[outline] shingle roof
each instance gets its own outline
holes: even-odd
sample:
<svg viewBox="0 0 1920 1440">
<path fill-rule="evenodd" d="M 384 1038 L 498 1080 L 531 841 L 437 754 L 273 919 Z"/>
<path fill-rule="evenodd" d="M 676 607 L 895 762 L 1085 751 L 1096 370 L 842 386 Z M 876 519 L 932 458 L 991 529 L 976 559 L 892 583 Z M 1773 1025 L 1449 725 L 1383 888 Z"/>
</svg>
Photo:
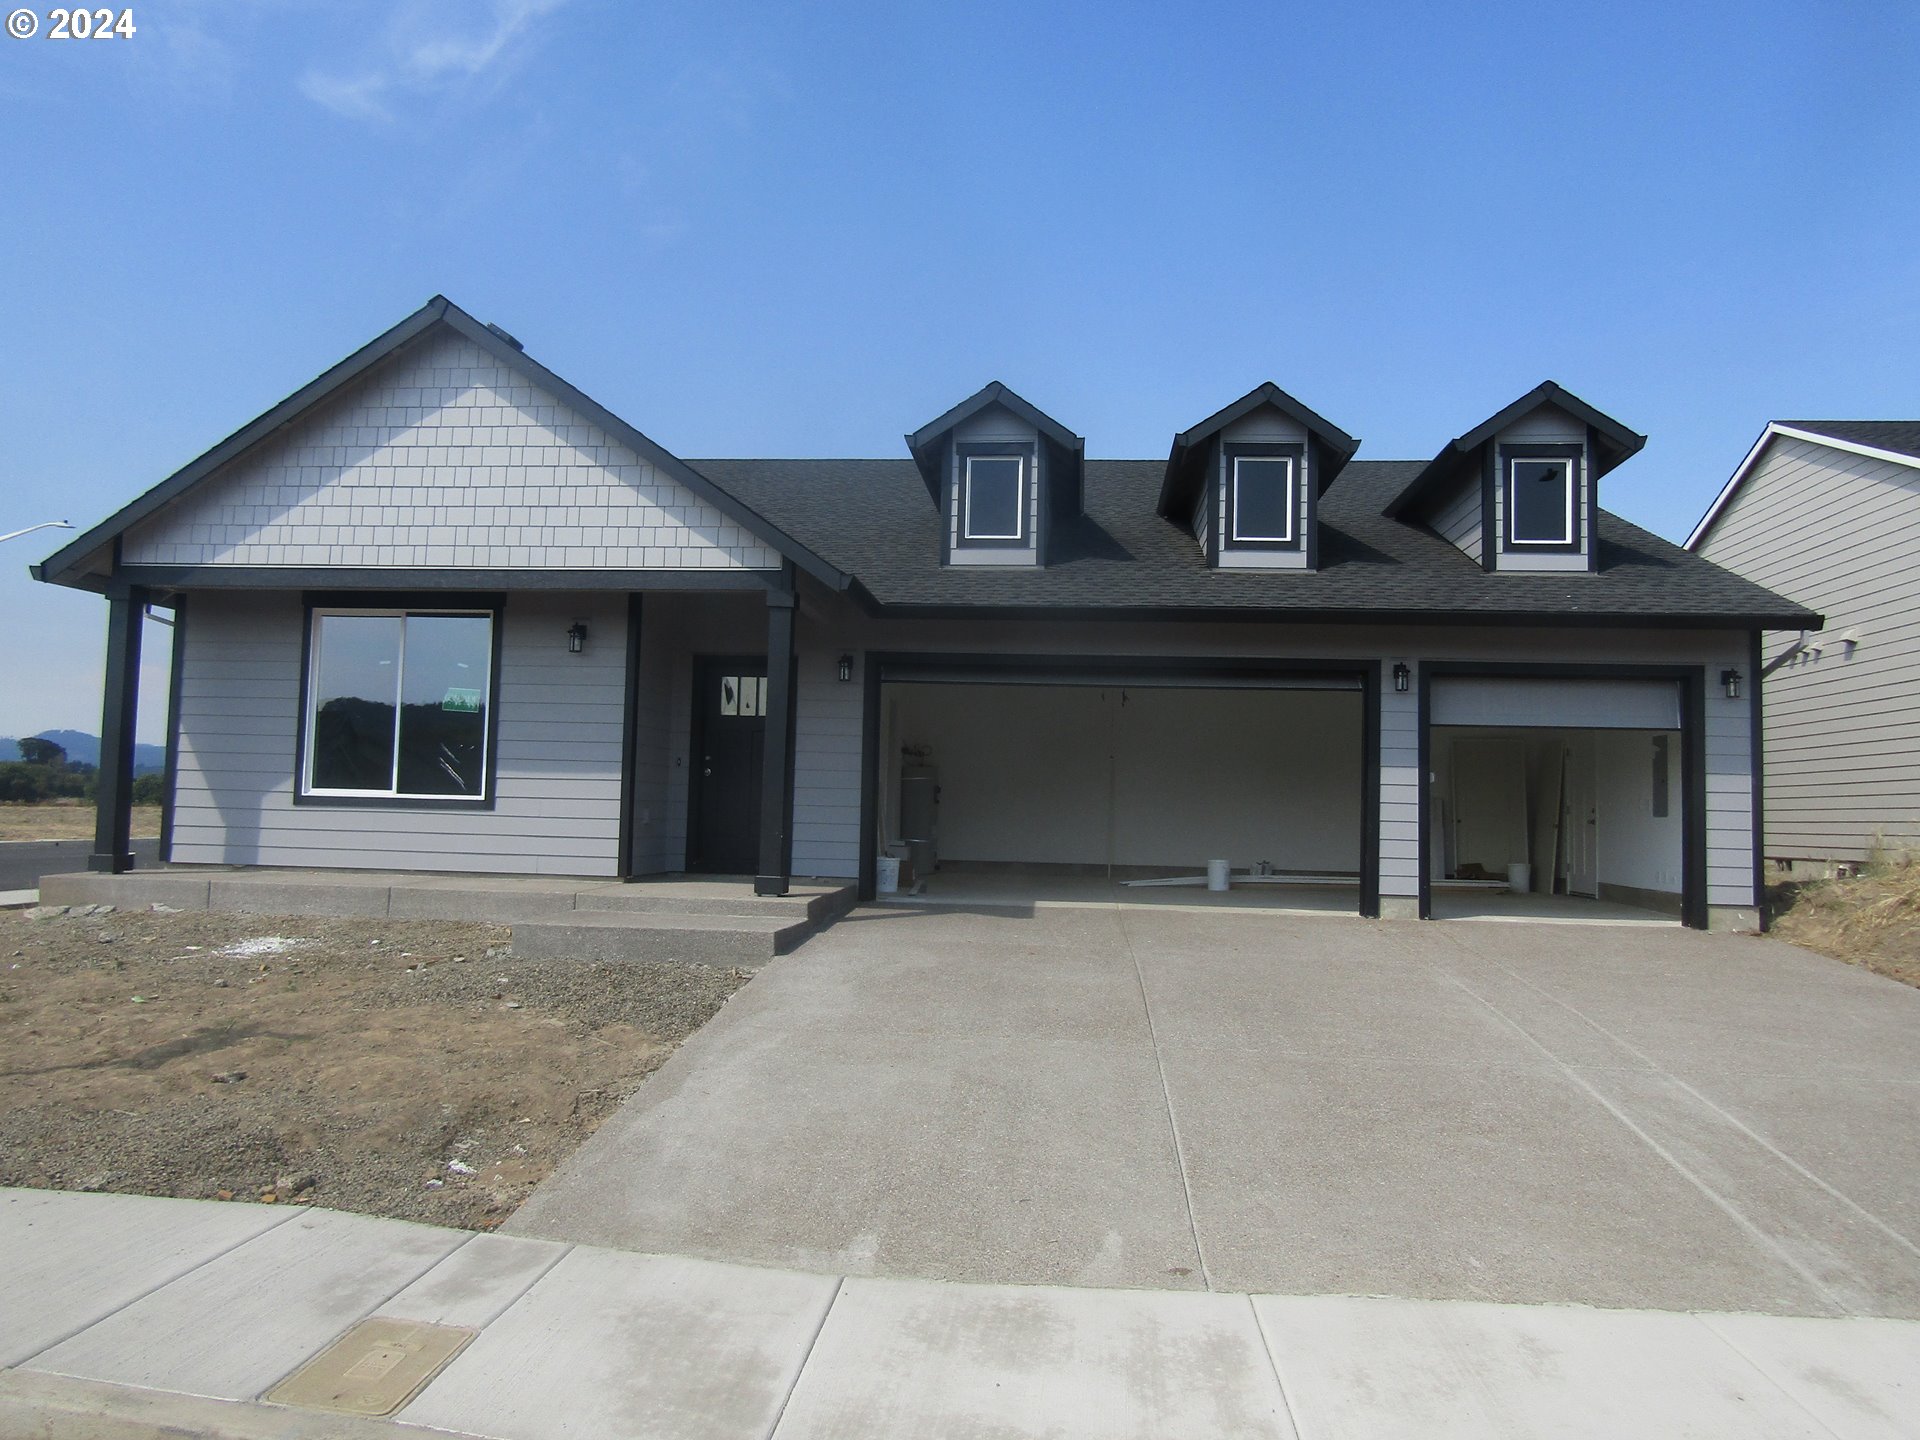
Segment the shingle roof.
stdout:
<svg viewBox="0 0 1920 1440">
<path fill-rule="evenodd" d="M 1155 513 L 1165 462 L 1146 460 L 1088 460 L 1085 464 L 1085 514 L 1055 533 L 1052 559 L 1046 567 L 941 567 L 937 512 L 911 459 L 697 460 L 688 463 L 830 563 L 851 574 L 880 605 L 921 612 L 1034 607 L 1089 612 L 1266 612 L 1301 619 L 1560 621 L 1803 627 L 1811 613 L 1611 514 L 1600 515 L 1601 568 L 1597 574 L 1485 574 L 1475 562 L 1423 526 L 1387 519 L 1382 510 L 1424 467 L 1421 461 L 1351 461 L 1321 501 L 1320 569 L 1315 572 L 1210 570 L 1191 532 Z"/>
<path fill-rule="evenodd" d="M 1808 432 L 1839 440 L 1920 458 L 1920 420 L 1784 420 L 1776 423 L 1784 427 Z"/>
</svg>

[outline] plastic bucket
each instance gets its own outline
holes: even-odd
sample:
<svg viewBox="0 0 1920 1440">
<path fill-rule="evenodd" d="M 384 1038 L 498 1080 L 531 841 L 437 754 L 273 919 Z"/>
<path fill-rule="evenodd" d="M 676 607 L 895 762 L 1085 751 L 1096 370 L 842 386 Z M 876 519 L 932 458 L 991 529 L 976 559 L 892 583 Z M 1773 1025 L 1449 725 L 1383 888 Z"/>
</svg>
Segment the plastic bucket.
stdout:
<svg viewBox="0 0 1920 1440">
<path fill-rule="evenodd" d="M 1512 863 L 1507 868 L 1509 890 L 1514 893 L 1529 893 L 1531 886 L 1531 865 L 1527 863 Z"/>
<path fill-rule="evenodd" d="M 1230 888 L 1230 861 L 1223 859 L 1213 859 L 1208 861 L 1206 887 L 1209 891 L 1224 892 Z"/>
<path fill-rule="evenodd" d="M 900 858 L 890 856 L 881 856 L 876 858 L 876 892 L 884 894 L 897 893 L 899 886 Z"/>
</svg>

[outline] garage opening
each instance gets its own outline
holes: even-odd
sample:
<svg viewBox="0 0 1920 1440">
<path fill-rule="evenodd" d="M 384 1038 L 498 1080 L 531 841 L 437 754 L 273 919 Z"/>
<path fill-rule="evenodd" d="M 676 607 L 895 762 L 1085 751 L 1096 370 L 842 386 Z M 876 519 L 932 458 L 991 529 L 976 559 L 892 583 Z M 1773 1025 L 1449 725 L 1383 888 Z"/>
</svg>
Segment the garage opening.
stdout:
<svg viewBox="0 0 1920 1440">
<path fill-rule="evenodd" d="M 1430 703 L 1429 883 L 1433 918 L 1554 919 L 1651 924 L 1682 922 L 1684 870 L 1681 697 L 1678 682 L 1436 677 Z"/>
<path fill-rule="evenodd" d="M 1124 677 L 1005 676 L 960 672 L 884 682 L 880 688 L 876 819 L 885 899 L 913 902 L 1027 905 L 1040 902 L 1175 904 L 1353 912 L 1362 907 L 1364 706 L 1359 680 L 1336 677 L 1232 682 Z"/>
</svg>

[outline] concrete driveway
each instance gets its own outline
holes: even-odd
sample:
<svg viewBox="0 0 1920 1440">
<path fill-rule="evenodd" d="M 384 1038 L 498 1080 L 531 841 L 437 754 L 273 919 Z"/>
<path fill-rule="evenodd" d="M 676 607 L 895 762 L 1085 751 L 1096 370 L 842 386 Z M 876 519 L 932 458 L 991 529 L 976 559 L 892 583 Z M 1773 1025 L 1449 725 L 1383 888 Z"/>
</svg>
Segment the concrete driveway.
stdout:
<svg viewBox="0 0 1920 1440">
<path fill-rule="evenodd" d="M 1920 991 L 1773 942 L 1666 930 L 1458 922 L 1425 924 L 1108 908 L 962 913 L 864 908 L 761 973 L 521 1209 L 511 1233 L 857 1275 L 1304 1294 L 1342 1293 L 1828 1315 L 1920 1316 Z"/>
</svg>

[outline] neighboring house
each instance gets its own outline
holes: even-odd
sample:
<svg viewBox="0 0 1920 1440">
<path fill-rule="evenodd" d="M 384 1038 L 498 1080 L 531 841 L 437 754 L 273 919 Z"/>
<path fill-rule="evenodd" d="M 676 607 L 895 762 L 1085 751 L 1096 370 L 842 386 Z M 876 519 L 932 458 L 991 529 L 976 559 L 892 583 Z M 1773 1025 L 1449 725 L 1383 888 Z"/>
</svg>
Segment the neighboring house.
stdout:
<svg viewBox="0 0 1920 1440">
<path fill-rule="evenodd" d="M 1765 636 L 1761 669 L 1766 676 L 1764 854 L 1790 868 L 1817 869 L 1913 851 L 1920 842 L 1920 545 L 1920 421 L 1779 421 L 1767 427 L 1687 541 L 1688 549 L 1825 615 L 1825 629 L 1791 628 Z"/>
<path fill-rule="evenodd" d="M 1357 440 L 1270 384 L 1175 436 L 1166 460 L 1087 460 L 1082 438 L 997 383 L 911 433 L 903 459 L 681 461 L 532 360 L 511 337 L 438 299 L 34 569 L 38 578 L 108 596 L 107 762 L 94 866 L 128 866 L 117 753 L 131 735 L 142 607 L 174 605 L 172 861 L 635 877 L 684 869 L 754 875 L 762 893 L 782 893 L 793 874 L 857 878 L 869 894 L 881 847 L 933 839 L 945 865 L 1101 867 L 1118 874 L 1192 872 L 1218 856 L 1340 886 L 1361 914 L 1428 915 L 1437 894 L 1530 864 L 1533 890 L 1642 904 L 1700 926 L 1756 923 L 1752 649 L 1761 630 L 1817 625 L 1818 617 L 1604 512 L 1600 483 L 1644 438 L 1548 383 L 1419 461 L 1361 461 Z"/>
</svg>

